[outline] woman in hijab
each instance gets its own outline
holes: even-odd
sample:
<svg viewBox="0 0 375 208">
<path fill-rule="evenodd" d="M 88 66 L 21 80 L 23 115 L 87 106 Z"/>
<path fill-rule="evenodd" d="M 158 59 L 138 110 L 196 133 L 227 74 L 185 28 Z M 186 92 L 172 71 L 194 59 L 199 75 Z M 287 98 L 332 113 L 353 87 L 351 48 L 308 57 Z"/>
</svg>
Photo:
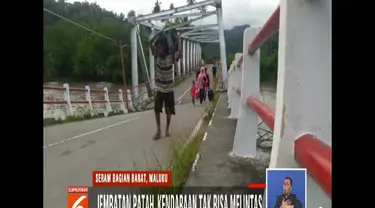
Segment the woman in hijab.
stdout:
<svg viewBox="0 0 375 208">
<path fill-rule="evenodd" d="M 206 76 L 205 77 L 205 96 L 204 101 L 206 101 L 206 99 L 208 96 L 208 91 L 210 87 L 210 81 L 209 76 L 207 72 L 207 68 L 205 66 L 204 68 L 204 72 Z"/>
<path fill-rule="evenodd" d="M 198 76 L 197 81 L 197 86 L 199 90 L 200 104 L 203 104 L 201 103 L 205 100 L 206 92 L 205 94 L 206 81 L 207 79 L 206 74 L 204 70 L 204 67 L 202 67 Z"/>
</svg>

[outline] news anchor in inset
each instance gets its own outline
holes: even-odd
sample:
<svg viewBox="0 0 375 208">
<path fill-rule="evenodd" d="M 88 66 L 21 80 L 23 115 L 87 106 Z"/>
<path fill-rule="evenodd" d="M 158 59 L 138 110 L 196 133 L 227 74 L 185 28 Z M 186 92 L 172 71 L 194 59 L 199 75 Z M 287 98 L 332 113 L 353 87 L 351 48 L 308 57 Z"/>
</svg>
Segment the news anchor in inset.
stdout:
<svg viewBox="0 0 375 208">
<path fill-rule="evenodd" d="M 275 204 L 274 208 L 302 208 L 302 204 L 300 200 L 297 197 L 297 195 L 292 193 L 293 181 L 291 177 L 288 176 L 284 178 L 283 192 L 282 194 L 277 196 L 276 204 Z"/>
</svg>

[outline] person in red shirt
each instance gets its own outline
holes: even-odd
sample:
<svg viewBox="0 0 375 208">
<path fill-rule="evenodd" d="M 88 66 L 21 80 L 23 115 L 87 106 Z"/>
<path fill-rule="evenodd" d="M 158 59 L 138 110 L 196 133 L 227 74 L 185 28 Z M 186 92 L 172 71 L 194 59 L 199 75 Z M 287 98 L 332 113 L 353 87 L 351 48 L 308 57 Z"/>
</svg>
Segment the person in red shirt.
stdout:
<svg viewBox="0 0 375 208">
<path fill-rule="evenodd" d="M 198 92 L 195 81 L 194 80 L 192 81 L 191 92 L 192 101 L 194 108 L 195 106 L 195 101 L 197 94 L 197 90 Z"/>
</svg>

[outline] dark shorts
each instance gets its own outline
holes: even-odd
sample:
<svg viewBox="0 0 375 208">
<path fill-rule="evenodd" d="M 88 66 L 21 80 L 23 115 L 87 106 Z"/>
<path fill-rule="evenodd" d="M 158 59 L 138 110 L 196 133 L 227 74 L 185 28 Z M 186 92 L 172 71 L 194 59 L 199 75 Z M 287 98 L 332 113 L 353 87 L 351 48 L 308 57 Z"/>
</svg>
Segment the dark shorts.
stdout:
<svg viewBox="0 0 375 208">
<path fill-rule="evenodd" d="M 157 92 L 155 99 L 154 108 L 155 112 L 158 112 L 162 113 L 163 103 L 164 105 L 165 112 L 169 112 L 173 115 L 175 115 L 175 101 L 174 92 L 163 93 L 161 92 Z"/>
</svg>

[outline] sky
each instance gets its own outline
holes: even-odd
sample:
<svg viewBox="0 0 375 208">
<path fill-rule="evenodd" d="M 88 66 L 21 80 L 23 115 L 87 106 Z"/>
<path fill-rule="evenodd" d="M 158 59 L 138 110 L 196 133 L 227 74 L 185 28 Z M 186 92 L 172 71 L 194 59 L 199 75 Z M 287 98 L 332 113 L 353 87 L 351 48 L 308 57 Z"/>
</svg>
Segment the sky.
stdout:
<svg viewBox="0 0 375 208">
<path fill-rule="evenodd" d="M 279 0 L 222 0 L 223 10 L 223 20 L 225 29 L 229 29 L 237 25 L 249 24 L 250 26 L 261 27 L 264 23 L 276 8 L 279 3 Z M 123 13 L 126 15 L 130 10 L 134 10 L 138 16 L 138 14 L 150 14 L 153 8 L 156 0 L 86 0 L 87 2 L 96 3 L 103 8 L 118 13 Z M 176 8 L 177 7 L 186 5 L 186 0 L 158 0 L 162 2 L 161 9 L 165 10 L 169 9 L 169 6 L 172 2 Z M 206 24 L 212 24 L 217 23 L 216 14 L 206 18 L 201 21 L 194 22 L 195 25 Z M 215 9 L 211 7 L 207 7 L 208 11 L 212 11 Z M 78 0 L 67 0 L 67 2 L 73 2 Z M 203 1 L 202 0 L 198 0 L 197 2 Z"/>
</svg>

